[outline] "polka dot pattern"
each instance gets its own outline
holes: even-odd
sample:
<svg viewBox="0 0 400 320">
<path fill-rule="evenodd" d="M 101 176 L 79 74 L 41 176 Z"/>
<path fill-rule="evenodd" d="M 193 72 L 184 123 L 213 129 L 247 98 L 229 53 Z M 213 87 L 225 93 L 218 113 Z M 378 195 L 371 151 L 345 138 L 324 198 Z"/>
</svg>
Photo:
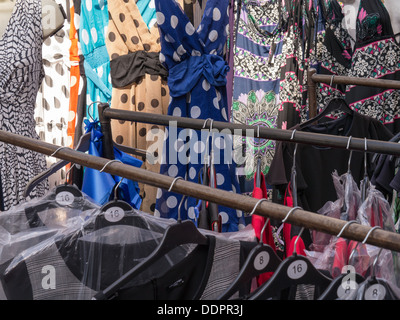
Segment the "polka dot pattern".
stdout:
<svg viewBox="0 0 400 320">
<path fill-rule="evenodd" d="M 196 66 L 190 64 L 200 57 L 210 58 L 211 54 L 216 59 L 222 59 L 223 50 L 226 39 L 224 32 L 225 28 L 228 23 L 228 8 L 229 0 L 207 0 L 207 7 L 199 28 L 196 30 L 180 7 L 175 1 L 163 0 L 155 0 L 157 13 L 163 14 L 162 25 L 159 25 L 162 44 L 160 60 L 168 69 L 184 67 L 194 71 Z M 167 114 L 178 117 L 189 117 L 195 119 L 205 119 L 209 118 L 219 121 L 227 121 L 226 116 L 227 102 L 226 89 L 224 85 L 216 85 L 216 80 L 211 79 L 209 74 L 207 78 L 201 73 L 198 78 L 189 80 L 190 76 L 179 80 L 183 83 L 186 91 L 182 96 L 171 95 Z M 164 152 L 160 172 L 171 177 L 181 177 L 190 181 L 197 183 L 204 163 L 204 159 L 207 143 L 206 136 L 199 131 L 170 128 L 165 144 Z M 215 158 L 221 159 L 215 166 L 217 187 L 224 190 L 240 192 L 234 165 L 228 165 L 224 163 L 224 149 L 227 145 L 222 137 L 218 137 L 214 142 Z M 155 211 L 162 217 L 176 219 L 178 215 L 178 208 L 182 195 L 164 190 L 160 190 L 157 198 Z M 244 225 L 244 218 L 237 215 L 236 210 L 219 206 L 220 213 L 223 224 L 222 231 L 237 231 L 240 225 Z M 199 201 L 194 198 L 188 198 L 181 210 L 181 219 L 190 219 L 197 223 L 197 219 L 195 207 Z"/>
<path fill-rule="evenodd" d="M 166 18 L 163 13 L 156 13 L 154 1 L 151 0 L 152 6 L 144 7 L 145 2 L 150 4 L 150 1 L 118 0 L 108 1 L 108 9 L 110 16 L 106 40 L 107 50 L 111 59 L 126 55 L 131 52 L 143 51 L 160 52 L 161 48 L 160 35 L 157 25 L 169 23 L 171 17 Z M 111 106 L 119 109 L 162 114 L 166 114 L 169 101 L 169 91 L 167 83 L 157 75 L 147 74 L 133 84 L 123 88 L 112 88 Z M 147 158 L 141 167 L 149 171 L 160 173 L 160 159 L 163 152 L 164 127 L 132 122 L 125 122 L 111 121 L 113 134 L 122 144 L 147 151 L 155 157 L 156 163 L 151 162 Z M 139 183 L 142 200 L 141 210 L 159 216 L 160 212 L 156 209 L 156 198 L 160 195 L 155 187 Z M 164 58 L 160 53 L 160 62 Z M 169 203 L 175 203 L 171 199 Z"/>
</svg>

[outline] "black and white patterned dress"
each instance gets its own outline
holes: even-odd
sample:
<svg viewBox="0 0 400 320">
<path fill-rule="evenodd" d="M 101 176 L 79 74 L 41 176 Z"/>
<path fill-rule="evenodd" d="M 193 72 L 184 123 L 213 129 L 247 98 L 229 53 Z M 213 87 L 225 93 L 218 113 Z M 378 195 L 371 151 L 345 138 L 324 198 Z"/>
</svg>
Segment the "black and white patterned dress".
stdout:
<svg viewBox="0 0 400 320">
<path fill-rule="evenodd" d="M 10 20 L 4 33 L 0 38 L 0 129 L 28 137 L 40 139 L 35 130 L 34 112 L 36 96 L 41 82 L 44 76 L 42 61 L 42 23 L 41 19 L 42 9 L 41 0 L 17 0 Z M 23 192 L 28 181 L 47 168 L 44 155 L 12 145 L 0 142 L 0 171 L 1 185 L 2 209 L 6 210 L 24 200 Z M 42 196 L 47 188 L 47 181 L 37 186 L 30 194 L 31 198 Z"/>
</svg>

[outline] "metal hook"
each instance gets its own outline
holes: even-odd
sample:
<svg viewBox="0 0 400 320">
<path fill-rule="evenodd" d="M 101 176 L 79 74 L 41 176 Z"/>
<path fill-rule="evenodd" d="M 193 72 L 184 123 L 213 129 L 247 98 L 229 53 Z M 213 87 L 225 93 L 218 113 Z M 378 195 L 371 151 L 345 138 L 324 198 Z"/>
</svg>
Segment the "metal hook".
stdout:
<svg viewBox="0 0 400 320">
<path fill-rule="evenodd" d="M 181 222 L 181 207 L 186 197 L 186 195 L 183 195 L 179 205 L 178 208 L 178 216 L 177 221 L 180 222 Z"/>
<path fill-rule="evenodd" d="M 257 128 L 257 138 L 260 138 L 260 125 L 258 125 Z"/>
<path fill-rule="evenodd" d="M 270 220 L 270 218 L 268 217 L 260 233 L 260 241 L 263 245 L 264 244 L 263 241 L 263 235 L 268 224 Z"/>
<path fill-rule="evenodd" d="M 69 148 L 65 146 L 62 146 L 58 148 L 49 156 L 52 157 L 59 151 L 63 149 L 69 149 Z"/>
<path fill-rule="evenodd" d="M 172 182 L 168 190 L 169 193 L 172 189 L 175 183 L 178 179 L 183 179 L 183 178 L 178 176 L 178 177 L 175 178 Z"/>
<path fill-rule="evenodd" d="M 211 118 L 207 118 L 204 123 L 202 128 L 204 129 L 209 119 L 211 121 L 209 130 L 211 131 L 212 129 L 213 121 L 215 121 Z"/>
<path fill-rule="evenodd" d="M 122 161 L 114 159 L 115 160 L 111 160 L 106 163 L 100 171 L 101 172 L 105 171 L 104 170 L 110 163 L 114 162 L 118 162 L 122 163 Z"/>
<path fill-rule="evenodd" d="M 348 221 L 343 227 L 339 233 L 339 234 L 335 237 L 340 238 L 346 227 L 347 228 L 350 224 L 354 223 L 358 223 L 357 222 L 356 220 L 350 220 L 352 221 Z"/>
<path fill-rule="evenodd" d="M 290 140 L 293 140 L 294 137 L 297 130 L 298 129 L 294 129 L 292 132 L 292 134 Z"/>
<path fill-rule="evenodd" d="M 383 249 L 384 248 L 380 248 L 380 249 L 377 256 L 376 257 L 373 263 L 372 270 L 372 278 L 376 277 L 375 276 L 375 271 L 377 262 L 380 255 Z"/>
<path fill-rule="evenodd" d="M 70 168 L 69 168 L 65 174 L 65 183 L 66 185 L 68 180 L 67 178 L 74 166 L 76 166 L 75 162 L 74 164 L 72 164 Z"/>
<path fill-rule="evenodd" d="M 330 87 L 332 87 L 333 83 L 333 78 L 334 80 L 335 75 L 332 75 L 330 83 Z"/>
<path fill-rule="evenodd" d="M 117 191 L 122 182 L 124 178 L 125 177 L 121 177 L 121 179 L 116 186 L 114 190 L 114 200 L 117 200 Z"/>
<path fill-rule="evenodd" d="M 350 171 L 350 167 L 352 156 L 353 150 L 350 150 L 350 153 L 348 163 L 348 173 L 350 173 L 351 169 Z M 348 151 L 350 144 L 350 142 L 352 138 L 352 136 L 350 136 L 348 140 L 347 146 L 346 148 Z"/>
<path fill-rule="evenodd" d="M 364 138 L 365 144 L 364 159 L 364 174 L 367 175 L 367 150 L 368 152 L 367 143 L 367 138 Z"/>
<path fill-rule="evenodd" d="M 362 242 L 362 244 L 365 244 L 371 233 L 376 229 L 381 229 L 381 227 L 380 226 L 376 226 L 372 228 L 371 228 Z M 352 251 L 350 255 L 348 260 L 349 262 L 351 261 L 354 254 L 359 244 L 359 242 L 358 242 L 355 247 Z"/>
<path fill-rule="evenodd" d="M 252 216 L 254 213 L 257 207 L 261 202 L 266 201 L 268 200 L 265 198 L 263 198 L 259 200 L 258 201 L 255 205 L 253 209 L 249 215 Z"/>
<path fill-rule="evenodd" d="M 297 253 L 297 243 L 303 232 L 305 228 L 303 226 L 302 228 L 297 236 L 297 237 L 294 243 L 294 249 L 293 254 L 296 255 Z"/>
<path fill-rule="evenodd" d="M 283 223 L 286 222 L 286 221 L 289 217 L 295 210 L 300 209 L 302 210 L 302 208 L 298 206 L 291 208 L 291 210 L 287 213 L 286 217 L 282 220 Z"/>
<path fill-rule="evenodd" d="M 87 108 L 88 112 L 87 113 L 93 122 L 95 121 L 95 120 L 90 112 L 90 109 L 92 106 L 93 105 L 96 103 L 102 103 L 102 101 L 95 101 L 91 103 Z"/>
</svg>

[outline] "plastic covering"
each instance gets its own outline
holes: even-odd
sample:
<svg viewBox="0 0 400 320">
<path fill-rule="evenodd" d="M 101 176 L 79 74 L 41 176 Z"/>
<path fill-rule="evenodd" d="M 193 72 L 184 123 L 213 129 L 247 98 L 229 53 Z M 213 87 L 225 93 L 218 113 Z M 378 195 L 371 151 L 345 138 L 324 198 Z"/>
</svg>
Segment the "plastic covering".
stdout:
<svg viewBox="0 0 400 320">
<path fill-rule="evenodd" d="M 60 205 L 56 200 L 56 192 L 53 190 L 43 198 L 24 203 L 0 215 L 0 299 L 61 299 L 84 300 L 91 299 L 98 291 L 103 290 L 151 254 L 159 245 L 167 227 L 176 222 L 175 220 L 156 217 L 138 210 L 116 212 L 112 210 L 103 211 L 87 196 L 75 197 L 74 202 L 67 205 Z M 196 248 L 196 244 L 187 244 L 174 249 L 130 282 L 129 286 L 138 286 L 168 271 Z M 237 232 L 220 233 L 198 229 L 201 232 L 225 239 L 255 241 L 255 235 L 253 227 L 249 226 Z M 41 290 L 51 287 L 54 283 L 56 290 Z M 50 278 L 54 273 L 55 279 Z"/>
<path fill-rule="evenodd" d="M 313 232 L 313 243 L 310 247 L 310 251 L 306 251 L 308 257 L 317 269 L 327 270 L 334 279 L 341 274 L 345 268 L 352 267 L 353 272 L 356 272 L 367 279 L 372 275 L 372 270 L 374 270 L 376 276 L 388 282 L 395 288 L 399 285 L 396 276 L 398 270 L 399 260 L 398 253 L 387 250 L 381 250 L 380 248 L 370 245 L 348 240 L 320 232 Z M 324 215 L 349 221 L 354 220 L 360 224 L 372 227 L 379 225 L 382 229 L 395 232 L 392 210 L 390 205 L 380 192 L 373 185 L 369 184 L 367 196 L 364 202 L 361 202 L 361 193 L 349 172 L 339 177 L 335 171 L 332 175 L 338 198 L 335 202 L 328 202 L 318 213 Z M 374 262 L 377 257 L 376 263 L 374 267 Z"/>
</svg>

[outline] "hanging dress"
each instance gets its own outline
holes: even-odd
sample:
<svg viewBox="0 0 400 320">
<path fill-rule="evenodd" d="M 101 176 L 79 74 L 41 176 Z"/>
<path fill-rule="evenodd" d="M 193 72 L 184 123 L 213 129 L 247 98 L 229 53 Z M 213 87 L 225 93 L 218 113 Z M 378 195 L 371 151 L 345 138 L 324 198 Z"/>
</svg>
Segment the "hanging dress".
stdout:
<svg viewBox="0 0 400 320">
<path fill-rule="evenodd" d="M 133 1 L 113 0 L 108 5 L 110 15 L 106 43 L 110 59 L 112 90 L 111 108 L 158 114 L 167 114 L 169 99 L 169 91 L 166 80 L 168 72 L 161 64 L 159 60 L 160 47 L 160 35 L 157 27 L 152 21 L 150 11 L 151 1 L 146 8 L 142 3 L 149 2 L 145 0 L 139 0 L 137 4 Z M 142 168 L 154 172 L 159 173 L 164 138 L 163 127 L 155 125 L 137 122 L 111 121 L 113 139 L 118 143 L 150 152 L 154 158 L 147 157 L 143 164 Z M 156 200 L 157 188 L 147 185 L 140 184 L 141 196 L 143 200 L 141 210 L 150 213 L 154 213 Z M 142 16 L 138 6 L 144 9 L 146 21 Z"/>
<path fill-rule="evenodd" d="M 68 32 L 70 28 L 70 23 L 69 19 L 65 19 L 63 27 L 55 34 L 45 39 L 42 49 L 42 54 L 45 76 L 36 99 L 35 117 L 36 123 L 36 130 L 43 141 L 61 146 L 70 146 L 71 142 L 67 134 L 69 114 L 70 89 L 68 84 L 70 80 L 70 64 L 69 49 L 71 45 Z M 64 181 L 66 169 L 62 168 L 48 178 L 50 189 Z M 54 157 L 46 157 L 48 167 L 60 160 Z M 66 1 L 57 0 L 57 2 L 67 13 L 67 5 Z"/>
<path fill-rule="evenodd" d="M 12 15 L 4 34 L 0 38 L 0 129 L 31 138 L 40 139 L 35 130 L 34 110 L 36 97 L 44 74 L 42 62 L 42 22 L 41 18 L 42 8 L 41 0 L 17 0 Z M 24 200 L 23 192 L 28 182 L 35 176 L 47 169 L 44 155 L 13 145 L 0 142 L 0 174 L 1 186 L 0 193 L 2 200 L 2 209 L 6 210 Z M 31 198 L 43 196 L 47 189 L 48 181 L 42 181 L 31 193 Z"/>
<path fill-rule="evenodd" d="M 226 83 L 226 76 L 229 68 L 222 56 L 229 31 L 229 22 L 228 11 L 229 0 L 208 0 L 202 20 L 197 29 L 192 24 L 180 5 L 173 0 L 156 0 L 157 20 L 161 36 L 161 48 L 160 59 L 169 71 L 168 82 L 171 99 L 168 110 L 169 115 L 199 119 L 211 119 L 217 121 L 228 122 Z M 214 187 L 229 191 L 240 192 L 235 173 L 236 167 L 232 158 L 232 139 L 230 134 L 216 133 L 211 138 L 214 148 L 207 143 L 208 130 L 197 131 L 186 129 L 179 129 L 171 123 L 165 135 L 166 139 L 163 150 L 163 159 L 160 172 L 171 177 L 180 177 L 192 182 L 199 183 L 199 175 L 204 165 L 209 163 L 204 159 L 213 148 L 214 152 L 215 182 Z M 180 194 L 159 189 L 157 196 L 155 215 L 178 219 L 178 208 L 182 198 Z M 242 213 L 230 208 L 219 206 L 218 211 L 222 224 L 222 231 L 237 231 L 240 225 L 244 225 Z M 182 220 L 189 219 L 196 222 L 195 208 L 198 200 L 189 196 L 181 207 L 180 216 Z M 209 120 L 206 129 L 212 124 Z"/>
<path fill-rule="evenodd" d="M 280 66 L 283 62 L 283 55 L 282 50 L 283 38 L 279 30 L 279 11 L 280 1 L 274 0 L 254 1 L 244 0 L 238 8 L 236 38 L 234 46 L 234 71 L 233 98 L 231 114 L 233 123 L 271 128 L 276 128 L 278 115 Z M 256 171 L 257 159 L 261 159 L 261 168 L 263 173 L 267 175 L 274 153 L 275 141 L 266 139 L 256 139 L 249 137 L 235 136 L 234 143 L 234 148 L 238 158 L 238 173 L 240 177 L 242 192 L 247 193 L 253 189 L 252 180 Z"/>
<path fill-rule="evenodd" d="M 319 8 L 325 28 L 317 34 L 316 43 L 316 59 L 319 63 L 318 74 L 333 76 L 347 76 L 351 66 L 351 56 L 353 51 L 352 44 L 353 40 L 348 32 L 343 26 L 342 22 L 344 18 L 341 5 L 335 0 L 321 1 Z M 346 86 L 344 85 L 317 83 L 317 112 L 321 111 L 333 98 L 345 98 L 346 92 Z M 332 117 L 337 117 L 339 113 L 335 112 L 330 115 Z"/>
<path fill-rule="evenodd" d="M 393 33 L 390 16 L 381 0 L 360 0 L 356 24 L 357 35 L 353 56 L 352 54 L 351 66 L 348 76 L 355 77 L 394 80 L 400 80 L 400 48 Z M 377 119 L 387 126 L 392 133 L 397 133 L 400 128 L 400 95 L 399 90 L 380 88 L 357 86 L 347 86 L 346 99 L 351 107 L 355 110 L 369 116 Z"/>
<path fill-rule="evenodd" d="M 79 40 L 82 50 L 84 70 L 86 78 L 86 96 L 85 111 L 84 115 L 88 118 L 98 119 L 97 101 L 108 102 L 111 100 L 111 91 L 112 89 L 110 77 L 110 61 L 106 47 L 105 40 L 109 17 L 108 10 L 108 4 L 107 0 L 86 0 L 81 2 L 79 24 Z"/>
</svg>

